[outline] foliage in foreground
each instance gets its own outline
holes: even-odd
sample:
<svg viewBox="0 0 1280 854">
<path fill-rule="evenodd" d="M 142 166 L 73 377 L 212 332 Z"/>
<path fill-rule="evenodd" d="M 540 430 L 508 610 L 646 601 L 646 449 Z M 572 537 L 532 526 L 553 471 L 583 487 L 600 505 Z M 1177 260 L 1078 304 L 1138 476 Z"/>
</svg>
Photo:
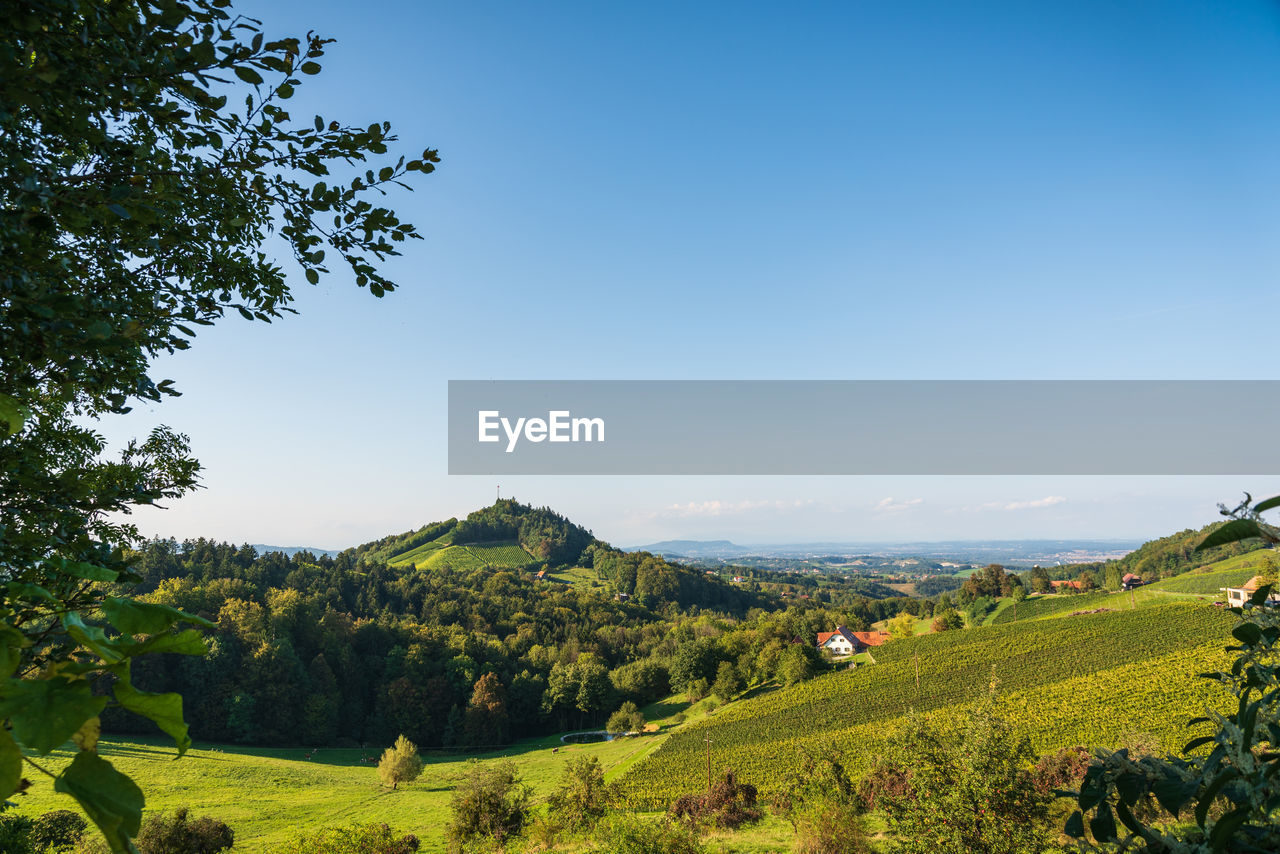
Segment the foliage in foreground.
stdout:
<svg viewBox="0 0 1280 854">
<path fill-rule="evenodd" d="M 713 784 L 707 793 L 680 796 L 671 806 L 670 811 L 674 817 L 700 824 L 706 824 L 721 828 L 735 829 L 745 824 L 758 822 L 763 814 L 757 805 L 758 792 L 754 785 L 739 781 L 733 770 L 727 770 L 722 777 Z"/>
<path fill-rule="evenodd" d="M 401 834 L 384 824 L 358 824 L 347 827 L 327 829 L 304 836 L 289 846 L 289 854 L 411 854 L 419 849 L 420 840 L 412 834 Z"/>
<path fill-rule="evenodd" d="M 154 357 L 187 348 L 197 327 L 212 324 L 229 311 L 266 322 L 291 310 L 287 273 L 264 249 L 269 239 L 282 239 L 312 284 L 327 271 L 326 250 L 333 252 L 361 285 L 379 296 L 395 287 L 375 269 L 417 230 L 366 199 L 415 171 L 432 172 L 436 152 L 353 174 L 394 139 L 384 122 L 356 128 L 320 118 L 296 124 L 283 105 L 305 76 L 317 74 L 327 41 L 316 36 L 267 40 L 255 21 L 231 13 L 229 0 L 122 0 L 110 3 L 49 0 L 38 5 L 6 3 L 0 23 L 0 476 L 0 722 L 0 802 L 28 786 L 25 770 L 54 777 L 54 789 L 75 799 L 115 852 L 131 852 L 142 822 L 143 792 L 96 752 L 100 713 L 111 703 L 154 721 L 184 752 L 190 744 L 179 695 L 143 692 L 132 683 L 132 660 L 147 653 L 204 653 L 197 630 L 173 631 L 179 623 L 205 624 L 170 607 L 136 602 L 118 586 L 138 581 L 122 548 L 138 541 L 138 531 L 120 516 L 194 489 L 199 468 L 182 435 L 159 427 L 143 442 L 129 442 L 118 459 L 105 458 L 105 441 L 85 422 L 178 392 L 149 374 Z M 79 753 L 61 773 L 52 775 L 37 760 L 74 738 Z M 330 178 L 330 166 L 354 173 Z"/>
<path fill-rule="evenodd" d="M 1008 722 L 994 714 L 994 688 L 963 723 L 932 724 L 912 714 L 905 730 L 891 741 L 883 761 L 887 779 L 899 778 L 901 785 L 883 790 L 877 801 L 895 838 L 911 841 L 912 850 L 921 854 L 966 854 L 977 851 L 989 854 L 1030 854 L 1055 850 L 1049 842 L 1055 835 L 1048 823 L 1051 795 L 1036 789 L 1027 766 L 1036 758 L 1028 740 L 1016 736 Z"/>
<path fill-rule="evenodd" d="M 794 854 L 866 854 L 871 850 L 864 812 L 864 800 L 838 757 L 831 755 L 817 757 L 806 753 L 800 769 L 792 774 L 788 783 L 774 801 L 774 808 L 789 820 L 794 832 Z"/>
<path fill-rule="evenodd" d="M 1086 774 L 1076 798 L 1079 809 L 1068 821 L 1067 831 L 1097 851 L 1141 850 L 1166 854 L 1218 854 L 1229 851 L 1280 851 L 1280 751 L 1280 608 L 1271 603 L 1271 586 L 1262 586 L 1246 607 L 1230 609 L 1241 618 L 1232 631 L 1237 657 L 1228 671 L 1201 674 L 1227 688 L 1237 701 L 1229 714 L 1211 713 L 1192 722 L 1210 725 L 1211 731 L 1186 743 L 1181 757 L 1162 757 L 1123 750 L 1102 752 Z M 1248 495 L 1240 506 L 1222 511 L 1232 519 L 1207 536 L 1198 548 L 1207 549 L 1242 540 L 1260 539 L 1274 546 L 1280 543 L 1280 532 L 1262 521 L 1261 513 L 1280 506 L 1280 495 L 1254 504 Z M 1151 819 L 1152 801 L 1179 821 L 1164 826 Z"/>
<path fill-rule="evenodd" d="M 596 845 L 590 850 L 595 854 L 703 854 L 705 849 L 695 828 L 684 823 L 667 819 L 656 821 L 647 821 L 633 815 L 614 814 L 600 824 L 595 835 Z"/>
</svg>

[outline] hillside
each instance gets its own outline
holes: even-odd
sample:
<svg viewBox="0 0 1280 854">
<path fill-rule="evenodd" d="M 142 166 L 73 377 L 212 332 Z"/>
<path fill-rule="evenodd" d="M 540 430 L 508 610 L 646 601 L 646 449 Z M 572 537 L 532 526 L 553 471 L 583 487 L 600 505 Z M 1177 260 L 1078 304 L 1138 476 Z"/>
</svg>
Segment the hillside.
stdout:
<svg viewBox="0 0 1280 854">
<path fill-rule="evenodd" d="M 841 750 L 849 767 L 865 772 L 879 744 L 910 710 L 955 716 L 995 677 L 999 680 L 1001 703 L 1040 751 L 1078 744 L 1107 746 L 1131 732 L 1150 732 L 1171 749 L 1185 740 L 1185 722 L 1221 696 L 1210 684 L 1193 676 L 1224 662 L 1223 641 L 1235 618 L 1203 603 L 1173 603 L 1138 609 L 949 632 L 894 641 L 875 651 L 876 665 L 836 673 L 734 704 L 708 723 L 679 731 L 619 783 L 620 796 L 635 808 L 654 808 L 681 793 L 695 790 L 704 777 L 708 737 L 716 767 L 731 767 L 766 793 L 774 791 L 787 772 L 798 767 L 801 751 Z"/>
</svg>

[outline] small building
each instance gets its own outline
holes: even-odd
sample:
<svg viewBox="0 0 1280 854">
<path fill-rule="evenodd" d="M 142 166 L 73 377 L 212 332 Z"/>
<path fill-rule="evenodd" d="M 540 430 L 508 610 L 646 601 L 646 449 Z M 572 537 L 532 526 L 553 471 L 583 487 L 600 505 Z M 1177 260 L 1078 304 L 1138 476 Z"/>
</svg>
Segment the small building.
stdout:
<svg viewBox="0 0 1280 854">
<path fill-rule="evenodd" d="M 870 647 L 883 645 L 890 637 L 886 632 L 852 632 L 843 626 L 838 626 L 833 632 L 819 633 L 817 637 L 817 646 L 820 650 L 825 649 L 829 650 L 836 656 L 846 656 L 860 652 Z"/>
<path fill-rule="evenodd" d="M 747 580 L 741 576 L 734 576 L 731 580 L 735 583 L 743 583 Z"/>
<path fill-rule="evenodd" d="M 1123 576 L 1122 581 L 1121 589 L 1125 591 L 1130 591 L 1144 584 L 1140 577 L 1132 573 L 1128 573 Z"/>
<path fill-rule="evenodd" d="M 1055 592 L 1064 590 L 1071 591 L 1079 591 L 1083 588 L 1081 582 L 1077 580 L 1054 580 L 1050 582 Z"/>
<path fill-rule="evenodd" d="M 1253 595 L 1266 581 L 1260 576 L 1254 576 L 1241 587 L 1233 588 L 1220 588 L 1226 593 L 1227 605 L 1234 607 L 1242 607 L 1247 604 Z M 1280 585 L 1268 596 L 1267 604 L 1272 605 L 1280 604 Z"/>
<path fill-rule="evenodd" d="M 546 575 L 546 569 L 541 569 L 536 573 L 535 578 L 540 580 L 545 579 Z"/>
</svg>

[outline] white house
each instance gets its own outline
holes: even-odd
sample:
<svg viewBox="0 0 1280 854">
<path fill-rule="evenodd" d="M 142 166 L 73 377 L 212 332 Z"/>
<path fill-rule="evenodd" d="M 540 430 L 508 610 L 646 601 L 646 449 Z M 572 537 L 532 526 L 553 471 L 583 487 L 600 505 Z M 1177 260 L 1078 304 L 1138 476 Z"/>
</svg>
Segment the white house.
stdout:
<svg viewBox="0 0 1280 854">
<path fill-rule="evenodd" d="M 837 626 L 834 632 L 817 633 L 817 648 L 830 650 L 837 657 L 850 655 L 863 650 L 869 647 L 882 645 L 889 638 L 886 632 L 852 632 L 843 626 Z"/>
<path fill-rule="evenodd" d="M 1228 605 L 1234 607 L 1242 607 L 1247 604 L 1257 589 L 1263 585 L 1263 580 L 1261 576 L 1254 576 L 1242 586 L 1237 588 L 1220 588 L 1226 595 Z M 1280 604 L 1280 586 L 1268 598 L 1268 604 L 1275 605 Z"/>
</svg>

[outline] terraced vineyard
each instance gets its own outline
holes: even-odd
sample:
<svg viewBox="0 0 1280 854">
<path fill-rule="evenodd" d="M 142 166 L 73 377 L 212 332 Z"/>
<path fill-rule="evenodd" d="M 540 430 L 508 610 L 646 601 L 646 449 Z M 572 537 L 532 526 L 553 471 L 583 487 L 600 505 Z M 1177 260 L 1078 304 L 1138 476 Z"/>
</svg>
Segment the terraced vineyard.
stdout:
<svg viewBox="0 0 1280 854">
<path fill-rule="evenodd" d="M 506 543 L 481 544 L 462 546 L 446 546 L 430 552 L 424 560 L 418 560 L 416 564 L 419 568 L 441 568 L 447 566 L 451 568 L 464 570 L 487 566 L 497 566 L 523 568 L 538 561 L 513 541 Z"/>
<path fill-rule="evenodd" d="M 1186 740 L 1185 721 L 1228 696 L 1208 681 L 1194 678 L 1196 673 L 1222 666 L 1230 657 L 1223 650 L 1234 617 L 1204 603 L 1171 603 L 1132 610 L 1042 621 L 1031 621 L 896 640 L 877 651 L 877 665 L 830 675 L 729 706 L 713 720 L 679 731 L 618 783 L 619 798 L 635 808 L 659 808 L 679 794 L 705 786 L 707 738 L 711 739 L 713 765 L 733 768 L 768 794 L 797 766 L 801 751 L 841 750 L 854 771 L 863 771 L 874 758 L 877 744 L 890 734 L 910 708 L 925 714 L 957 715 L 985 689 L 994 674 L 1000 682 L 1001 705 L 1042 751 L 1075 744 L 1115 744 L 1126 732 L 1149 732 L 1173 750 Z"/>
</svg>

